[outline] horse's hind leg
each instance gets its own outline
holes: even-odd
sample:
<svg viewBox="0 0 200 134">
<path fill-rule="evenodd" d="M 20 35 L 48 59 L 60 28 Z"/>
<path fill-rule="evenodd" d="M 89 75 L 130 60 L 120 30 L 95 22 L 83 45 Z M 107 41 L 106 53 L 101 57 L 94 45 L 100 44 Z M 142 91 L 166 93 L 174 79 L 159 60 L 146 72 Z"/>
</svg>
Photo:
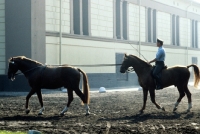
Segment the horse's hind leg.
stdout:
<svg viewBox="0 0 200 134">
<path fill-rule="evenodd" d="M 36 92 L 34 89 L 31 89 L 31 90 L 26 97 L 26 106 L 25 104 L 26 111 L 25 111 L 27 115 L 30 111 L 28 108 L 29 100 L 32 95 Z"/>
<path fill-rule="evenodd" d="M 178 106 L 182 99 L 185 95 L 185 94 L 182 87 L 180 86 L 176 87 L 178 88 L 179 94 L 179 98 L 178 98 L 176 103 L 175 104 L 173 111 L 173 112 L 177 110 L 177 106 Z"/>
<path fill-rule="evenodd" d="M 68 90 L 68 102 L 66 107 L 65 105 L 65 107 L 60 114 L 60 115 L 64 115 L 65 112 L 67 112 L 68 108 L 73 100 L 73 90 L 69 89 Z"/>
<path fill-rule="evenodd" d="M 157 103 L 155 100 L 155 90 L 153 89 L 151 89 L 149 90 L 152 103 L 155 104 L 158 109 L 162 109 L 164 112 L 165 110 L 166 109 L 158 104 Z"/>
<path fill-rule="evenodd" d="M 191 94 L 187 86 L 184 88 L 184 90 L 187 96 L 188 100 L 188 107 L 187 112 L 189 112 L 192 107 L 192 103 Z"/>
<path fill-rule="evenodd" d="M 74 90 L 75 92 L 81 99 L 85 105 L 86 111 L 86 115 L 89 115 L 90 114 L 89 109 L 90 109 L 86 101 L 85 95 L 81 92 L 79 88 L 78 88 Z"/>
<path fill-rule="evenodd" d="M 43 111 L 46 109 L 43 107 L 43 101 L 42 96 L 41 89 L 39 89 L 36 91 L 37 95 L 37 96 L 39 100 L 41 107 L 40 111 L 39 111 L 38 115 L 43 115 Z"/>
</svg>

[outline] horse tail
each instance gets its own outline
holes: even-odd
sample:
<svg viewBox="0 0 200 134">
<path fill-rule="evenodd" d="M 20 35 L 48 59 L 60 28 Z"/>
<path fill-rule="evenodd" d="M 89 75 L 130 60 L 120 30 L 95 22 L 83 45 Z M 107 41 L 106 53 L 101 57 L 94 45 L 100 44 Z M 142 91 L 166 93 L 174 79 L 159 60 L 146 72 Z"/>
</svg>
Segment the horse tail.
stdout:
<svg viewBox="0 0 200 134">
<path fill-rule="evenodd" d="M 188 65 L 187 68 L 190 68 L 192 66 L 194 70 L 194 72 L 195 76 L 194 74 L 195 78 L 194 87 L 197 87 L 199 82 L 200 82 L 200 71 L 198 67 L 196 66 L 198 65 L 192 64 L 190 65 Z"/>
<path fill-rule="evenodd" d="M 81 72 L 83 76 L 83 87 L 82 85 L 83 91 L 84 96 L 85 95 L 86 102 L 88 105 L 90 101 L 90 97 L 89 88 L 88 79 L 86 73 L 80 69 L 78 68 L 77 68 L 79 72 Z"/>
</svg>

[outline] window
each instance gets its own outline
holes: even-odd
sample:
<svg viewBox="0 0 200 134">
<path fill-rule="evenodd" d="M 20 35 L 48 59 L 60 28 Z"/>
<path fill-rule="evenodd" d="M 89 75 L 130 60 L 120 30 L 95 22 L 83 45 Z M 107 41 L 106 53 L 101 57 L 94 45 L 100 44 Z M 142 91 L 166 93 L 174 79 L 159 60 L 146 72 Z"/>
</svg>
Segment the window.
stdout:
<svg viewBox="0 0 200 134">
<path fill-rule="evenodd" d="M 80 0 L 73 0 L 73 23 L 74 29 L 73 27 L 74 33 L 75 34 L 81 34 L 80 28 L 81 30 L 80 26 L 81 22 L 80 17 Z"/>
<path fill-rule="evenodd" d="M 173 15 L 172 15 L 172 45 L 176 45 L 179 46 L 180 45 L 179 40 L 179 16 Z"/>
<path fill-rule="evenodd" d="M 116 37 L 117 39 L 121 39 L 121 14 L 120 16 L 121 12 L 120 9 L 121 11 L 121 3 L 120 5 L 121 0 L 116 0 Z"/>
<path fill-rule="evenodd" d="M 147 13 L 147 19 L 148 17 L 147 25 L 148 23 L 147 27 L 148 25 L 147 31 L 148 29 L 148 34 L 147 38 L 148 42 L 151 42 L 156 43 L 157 37 L 156 38 L 157 35 L 156 28 L 157 30 L 156 26 L 157 28 L 156 24 L 157 26 L 156 17 L 156 12 L 158 12 L 154 9 L 148 8 Z"/>
<path fill-rule="evenodd" d="M 192 64 L 196 64 L 196 66 L 198 62 L 198 58 L 196 57 L 192 57 Z M 191 74 L 192 77 L 194 77 L 194 69 L 192 69 Z"/>
<path fill-rule="evenodd" d="M 127 40 L 128 38 L 128 31 L 127 27 L 128 17 L 127 12 L 127 8 L 128 4 L 127 6 L 127 1 L 124 1 L 123 4 L 123 17 L 122 15 L 123 19 L 123 39 Z"/>
<path fill-rule="evenodd" d="M 89 1 L 87 0 L 73 0 L 73 26 L 74 34 L 85 35 L 89 35 L 89 18 L 88 14 L 89 10 L 88 11 L 89 7 L 88 8 L 89 4 Z"/>
<path fill-rule="evenodd" d="M 192 64 L 196 64 L 197 66 L 198 61 L 197 57 L 192 57 Z"/>
<path fill-rule="evenodd" d="M 82 0 L 83 4 L 82 2 L 82 11 L 83 15 L 82 13 L 83 25 L 83 35 L 89 35 L 89 19 L 88 14 L 89 10 L 87 9 L 89 9 L 88 4 L 89 6 L 88 0 Z"/>
<path fill-rule="evenodd" d="M 128 11 L 126 10 L 128 10 L 128 6 L 127 1 L 116 0 L 116 9 L 115 7 L 116 11 L 115 10 L 116 14 L 116 35 L 115 35 L 117 39 L 123 39 L 127 40 L 128 38 L 128 14 L 127 16 Z"/>
<path fill-rule="evenodd" d="M 192 47 L 194 48 L 198 48 L 198 30 L 197 32 L 198 28 L 198 21 L 193 20 L 191 21 L 192 25 L 192 28 L 191 26 L 192 30 L 191 29 L 192 36 Z"/>
</svg>

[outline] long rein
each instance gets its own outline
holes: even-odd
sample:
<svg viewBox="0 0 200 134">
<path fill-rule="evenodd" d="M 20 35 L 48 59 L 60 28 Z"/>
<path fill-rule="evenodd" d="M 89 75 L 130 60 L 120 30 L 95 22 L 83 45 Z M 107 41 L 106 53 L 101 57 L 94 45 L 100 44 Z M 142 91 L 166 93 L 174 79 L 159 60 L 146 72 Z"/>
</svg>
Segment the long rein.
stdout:
<svg viewBox="0 0 200 134">
<path fill-rule="evenodd" d="M 47 67 L 45 66 L 38 66 L 36 67 L 35 67 L 23 72 L 16 73 L 15 76 L 17 75 L 24 74 L 33 70 L 40 67 Z"/>
<path fill-rule="evenodd" d="M 46 68 L 48 66 L 60 66 L 58 67 L 67 66 L 65 65 L 70 66 L 83 67 L 95 67 L 108 66 L 118 66 L 123 64 L 102 64 L 88 65 L 72 65 L 64 64 L 62 65 L 47 65 L 43 66 L 43 65 L 35 67 L 23 72 L 16 73 L 15 76 L 17 75 L 24 74 L 38 68 L 42 67 Z"/>
<path fill-rule="evenodd" d="M 83 67 L 94 67 L 109 66 L 118 66 L 123 64 L 96 64 L 94 65 L 70 65 L 68 66 L 73 66 L 80 67 L 78 66 Z M 26 73 L 40 67 L 45 67 L 45 69 L 47 65 L 46 65 L 44 66 L 38 66 L 30 69 L 24 72 L 17 73 L 14 75 L 18 75 L 21 74 Z M 142 55 L 143 58 L 148 62 L 146 58 L 134 47 L 133 47 L 131 43 L 128 43 L 141 55 Z M 127 70 L 127 72 L 132 72 L 135 70 L 131 67 L 130 66 Z M 65 64 L 63 65 L 48 65 L 49 66 L 65 66 L 69 64 Z"/>
</svg>

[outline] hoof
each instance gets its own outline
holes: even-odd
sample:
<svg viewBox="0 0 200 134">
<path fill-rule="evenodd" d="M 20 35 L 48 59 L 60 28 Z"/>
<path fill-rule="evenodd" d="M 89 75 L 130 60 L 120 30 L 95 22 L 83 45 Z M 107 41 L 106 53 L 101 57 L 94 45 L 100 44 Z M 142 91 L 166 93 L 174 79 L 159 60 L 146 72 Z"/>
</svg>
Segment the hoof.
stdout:
<svg viewBox="0 0 200 134">
<path fill-rule="evenodd" d="M 84 115 L 86 116 L 90 115 L 90 112 L 89 112 Z"/>
<path fill-rule="evenodd" d="M 165 111 L 165 108 L 164 107 L 160 108 L 164 111 Z"/>
<path fill-rule="evenodd" d="M 143 114 L 144 112 L 145 111 L 141 110 L 140 109 L 139 114 Z"/>
<path fill-rule="evenodd" d="M 43 115 L 43 111 L 42 113 L 38 113 L 38 115 Z"/>
<path fill-rule="evenodd" d="M 174 112 L 178 109 L 176 108 L 174 108 L 173 111 Z"/>
<path fill-rule="evenodd" d="M 60 113 L 61 116 L 64 116 L 64 113 Z"/>
<path fill-rule="evenodd" d="M 30 112 L 29 108 L 28 110 L 27 108 L 25 112 L 27 113 L 25 114 L 27 114 L 31 113 Z"/>
</svg>

